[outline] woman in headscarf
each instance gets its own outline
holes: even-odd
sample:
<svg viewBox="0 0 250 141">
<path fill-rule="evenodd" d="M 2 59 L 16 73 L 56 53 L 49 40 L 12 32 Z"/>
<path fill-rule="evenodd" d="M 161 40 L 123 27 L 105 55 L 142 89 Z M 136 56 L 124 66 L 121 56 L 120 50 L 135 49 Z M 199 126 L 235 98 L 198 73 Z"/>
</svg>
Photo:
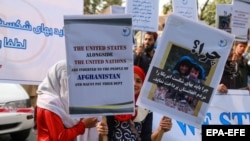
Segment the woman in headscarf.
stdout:
<svg viewBox="0 0 250 141">
<path fill-rule="evenodd" d="M 66 61 L 60 61 L 52 66 L 49 70 L 46 77 L 38 87 L 37 94 L 38 94 L 36 114 L 37 136 L 37 141 L 71 141 L 76 140 L 78 135 L 83 135 L 85 132 L 85 136 L 78 136 L 79 140 L 83 141 L 87 141 L 87 128 L 91 128 L 96 126 L 98 119 L 94 117 L 92 118 L 72 119 L 69 114 L 69 104 L 68 102 L 69 98 L 67 76 L 67 72 Z M 98 141 L 97 140 L 88 140 L 90 141 Z"/>
<path fill-rule="evenodd" d="M 172 127 L 172 122 L 170 118 L 164 116 L 161 120 L 158 129 L 152 133 L 153 115 L 153 113 L 148 111 L 148 110 L 138 107 L 136 107 L 135 114 L 131 115 L 121 115 L 107 116 L 107 122 L 103 122 L 103 121 L 98 123 L 97 126 L 98 133 L 102 136 L 107 136 L 109 141 L 155 141 L 160 135 L 162 130 L 167 133 Z M 134 88 L 135 104 L 138 97 L 142 87 L 145 78 L 145 74 L 143 70 L 139 67 L 138 66 L 134 66 Z"/>
</svg>

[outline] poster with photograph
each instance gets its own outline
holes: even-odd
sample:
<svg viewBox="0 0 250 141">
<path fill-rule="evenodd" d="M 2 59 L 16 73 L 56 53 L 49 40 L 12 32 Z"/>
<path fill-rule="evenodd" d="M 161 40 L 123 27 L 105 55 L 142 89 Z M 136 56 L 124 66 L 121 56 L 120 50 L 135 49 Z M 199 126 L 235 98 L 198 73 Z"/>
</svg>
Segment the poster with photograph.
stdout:
<svg viewBox="0 0 250 141">
<path fill-rule="evenodd" d="M 133 70 L 132 39 L 132 20 L 131 15 L 125 15 L 113 14 L 111 15 L 80 15 L 64 16 L 66 49 L 67 67 L 68 72 L 69 98 L 69 112 L 72 116 L 93 115 L 109 115 L 125 113 L 134 114 L 134 101 Z"/>
<path fill-rule="evenodd" d="M 157 112 L 196 127 L 200 128 L 206 112 L 218 85 L 229 53 L 233 44 L 234 37 L 233 35 L 223 31 L 186 18 L 176 14 L 171 14 L 166 21 L 162 36 L 149 69 L 140 94 L 137 104 L 154 112 Z"/>
<path fill-rule="evenodd" d="M 216 27 L 227 32 L 231 33 L 231 29 L 232 15 L 232 5 L 230 4 L 217 4 L 216 7 Z"/>
</svg>

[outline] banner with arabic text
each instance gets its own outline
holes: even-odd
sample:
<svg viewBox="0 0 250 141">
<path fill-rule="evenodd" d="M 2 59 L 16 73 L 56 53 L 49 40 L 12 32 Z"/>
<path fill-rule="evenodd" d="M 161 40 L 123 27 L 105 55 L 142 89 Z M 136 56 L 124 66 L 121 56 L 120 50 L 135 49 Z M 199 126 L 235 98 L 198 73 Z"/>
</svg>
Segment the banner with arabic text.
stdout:
<svg viewBox="0 0 250 141">
<path fill-rule="evenodd" d="M 0 82 L 10 82 L 22 84 L 39 84 L 46 75 L 48 68 L 58 61 L 64 59 L 65 59 L 65 42 L 64 38 L 65 34 L 63 28 L 63 15 L 79 14 L 83 14 L 83 7 L 82 9 L 83 1 L 81 0 L 1 0 L 0 3 L 0 70 Z"/>
</svg>

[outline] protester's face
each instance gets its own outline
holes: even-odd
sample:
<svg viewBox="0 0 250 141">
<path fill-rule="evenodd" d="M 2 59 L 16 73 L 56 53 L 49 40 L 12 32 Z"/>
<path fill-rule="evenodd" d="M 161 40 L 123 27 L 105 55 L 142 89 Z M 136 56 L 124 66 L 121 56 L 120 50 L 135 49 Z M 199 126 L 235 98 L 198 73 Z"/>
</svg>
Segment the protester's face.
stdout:
<svg viewBox="0 0 250 141">
<path fill-rule="evenodd" d="M 236 54 L 241 55 L 245 52 L 246 46 L 247 48 L 246 44 L 240 43 L 238 45 L 237 43 L 235 50 L 236 48 L 235 52 L 236 50 Z"/>
<path fill-rule="evenodd" d="M 190 70 L 190 76 L 193 78 L 198 78 L 199 74 L 199 71 L 198 71 L 193 68 Z"/>
<path fill-rule="evenodd" d="M 134 73 L 134 93 L 135 95 L 140 93 L 141 88 L 143 84 L 143 80 L 140 78 L 138 74 Z"/>
<path fill-rule="evenodd" d="M 180 68 L 179 70 L 181 75 L 183 75 L 187 74 L 187 73 L 189 70 L 189 66 L 186 64 L 182 64 L 181 63 Z"/>
<path fill-rule="evenodd" d="M 145 34 L 144 39 L 144 43 L 143 41 L 144 47 L 145 48 L 147 48 L 153 46 L 155 42 L 153 34 Z"/>
<path fill-rule="evenodd" d="M 232 61 L 233 56 L 234 54 L 234 50 L 232 48 L 227 59 L 228 61 Z"/>
</svg>

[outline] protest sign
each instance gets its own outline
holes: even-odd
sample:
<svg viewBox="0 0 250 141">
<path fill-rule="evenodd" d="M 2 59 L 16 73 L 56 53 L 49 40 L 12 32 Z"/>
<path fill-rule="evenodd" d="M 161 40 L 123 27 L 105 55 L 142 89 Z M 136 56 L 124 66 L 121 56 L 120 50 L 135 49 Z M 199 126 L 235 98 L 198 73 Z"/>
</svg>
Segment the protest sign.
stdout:
<svg viewBox="0 0 250 141">
<path fill-rule="evenodd" d="M 126 13 L 132 15 L 132 20 L 133 30 L 150 31 L 154 32 L 158 31 L 158 15 L 159 1 L 157 0 L 127 0 L 126 4 Z"/>
<path fill-rule="evenodd" d="M 173 3 L 172 8 L 173 6 L 173 13 L 178 14 L 187 18 L 194 19 L 192 20 L 198 21 L 198 16 L 197 5 L 197 1 L 195 0 L 176 0 L 172 1 Z"/>
<path fill-rule="evenodd" d="M 247 39 L 248 31 L 248 21 L 250 17 L 250 10 L 249 12 L 250 6 L 250 1 L 242 0 L 233 0 L 233 4 L 232 19 L 232 34 L 234 34 L 235 35 L 237 40 L 244 41 L 248 40 Z"/>
<path fill-rule="evenodd" d="M 141 91 L 137 104 L 154 112 L 157 112 L 196 127 L 200 127 L 206 112 L 218 85 L 229 53 L 233 44 L 234 39 L 233 35 L 215 28 L 211 27 L 176 14 L 171 14 L 165 24 L 161 39 L 158 46 L 152 61 Z M 198 79 L 194 78 L 193 72 L 199 71 Z M 182 68 L 186 68 L 186 72 L 181 71 Z"/>
<path fill-rule="evenodd" d="M 113 5 L 111 6 L 110 7 L 110 13 L 113 14 L 125 14 L 125 7 L 117 5 Z"/>
<path fill-rule="evenodd" d="M 225 95 L 221 95 L 215 94 L 204 119 L 202 125 L 249 125 L 250 123 L 250 118 L 249 114 L 250 108 L 248 104 L 250 100 L 249 92 L 248 95 L 243 94 L 242 96 L 242 90 L 235 90 L 234 89 L 235 93 Z M 164 135 L 162 139 L 163 141 L 172 140 L 182 141 L 186 140 L 191 141 L 202 141 L 201 138 L 201 127 L 199 128 L 195 128 L 195 127 L 182 122 L 178 120 L 172 119 L 173 125 L 171 131 L 165 134 Z M 153 130 L 157 129 L 159 125 L 159 121 L 162 117 L 162 115 L 158 113 L 154 113 Z"/>
<path fill-rule="evenodd" d="M 43 79 L 45 77 L 48 70 L 53 64 L 60 60 L 65 59 L 65 48 L 63 24 L 63 15 L 72 14 L 82 14 L 82 10 L 83 0 L 52 0 L 54 1 L 46 0 L 1 0 L 0 3 L 0 74 L 0 82 L 10 82 L 22 84 L 39 84 Z"/>
<path fill-rule="evenodd" d="M 216 27 L 227 32 L 231 33 L 231 29 L 232 13 L 232 5 L 230 4 L 217 4 L 216 7 Z"/>
<path fill-rule="evenodd" d="M 134 99 L 133 76 L 133 71 L 132 38 L 132 20 L 131 15 L 121 15 L 113 14 L 111 15 L 98 15 L 66 16 L 64 17 L 66 49 L 66 54 L 68 70 L 69 94 L 70 94 L 69 103 L 70 114 L 74 116 L 83 115 L 105 115 L 123 113 L 134 113 Z"/>
</svg>

